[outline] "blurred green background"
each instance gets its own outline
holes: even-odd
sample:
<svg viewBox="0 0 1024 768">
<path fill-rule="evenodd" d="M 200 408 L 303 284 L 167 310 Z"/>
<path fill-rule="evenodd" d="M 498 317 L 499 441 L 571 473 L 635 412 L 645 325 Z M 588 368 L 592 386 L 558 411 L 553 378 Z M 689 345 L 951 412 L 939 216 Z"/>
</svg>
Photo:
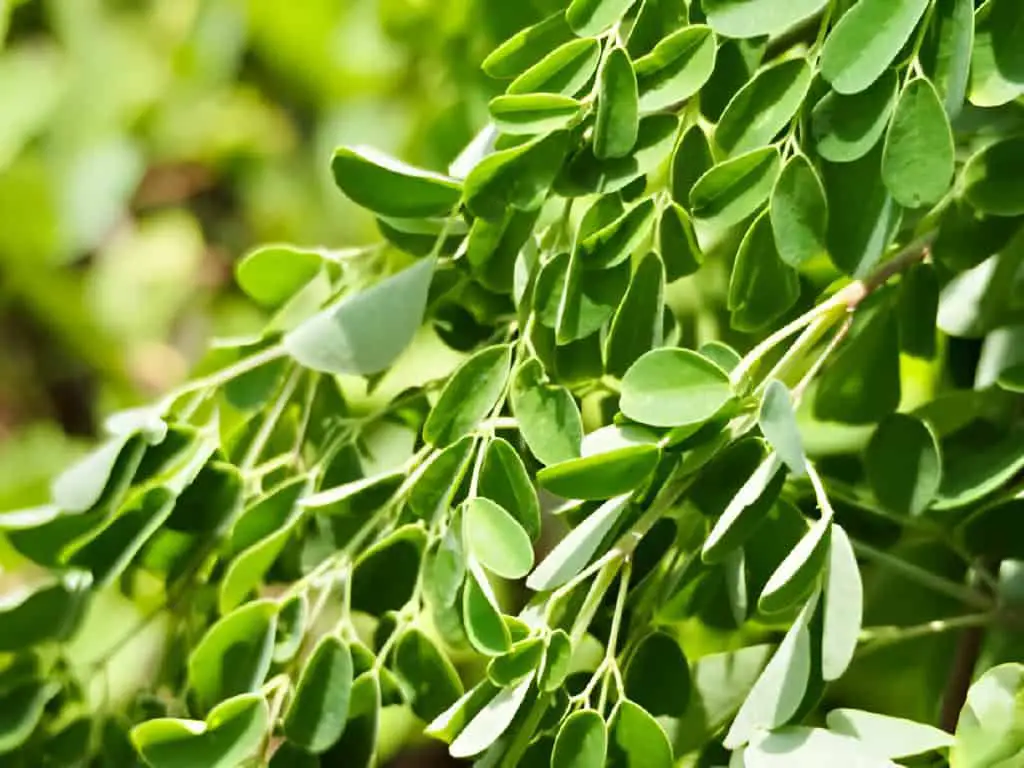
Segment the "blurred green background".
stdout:
<svg viewBox="0 0 1024 768">
<path fill-rule="evenodd" d="M 444 169 L 486 120 L 486 103 L 498 87 L 479 72 L 479 62 L 500 40 L 551 11 L 549 0 L 0 0 L 0 379 L 0 510 L 45 502 L 48 479 L 91 439 L 103 413 L 154 397 L 184 379 L 210 338 L 248 333 L 265 320 L 233 285 L 233 263 L 250 248 L 265 241 L 339 247 L 377 240 L 372 220 L 344 199 L 331 182 L 327 161 L 335 145 L 367 143 L 431 168 Z"/>
</svg>

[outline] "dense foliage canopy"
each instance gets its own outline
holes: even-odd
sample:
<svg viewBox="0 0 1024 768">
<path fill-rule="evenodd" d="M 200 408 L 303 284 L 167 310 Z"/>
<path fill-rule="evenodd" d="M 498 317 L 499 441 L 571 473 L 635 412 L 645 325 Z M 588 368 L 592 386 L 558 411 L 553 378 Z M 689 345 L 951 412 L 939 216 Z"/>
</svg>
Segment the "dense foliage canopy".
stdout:
<svg viewBox="0 0 1024 768">
<path fill-rule="evenodd" d="M 258 334 L 216 341 L 189 380 L 153 404 L 111 414 L 103 442 L 53 480 L 49 503 L 0 514 L 0 529 L 22 559 L 17 586 L 0 600 L 0 753 L 21 765 L 65 764 L 66 756 L 118 766 L 370 766 L 421 733 L 482 766 L 889 766 L 901 763 L 974 768 L 1024 765 L 1024 207 L 1024 3 L 1014 0 L 578 0 L 546 3 L 548 14 L 493 49 L 481 69 L 504 90 L 488 102 L 489 121 L 446 169 L 416 167 L 362 143 L 335 149 L 329 169 L 343 196 L 374 216 L 380 241 L 347 248 L 267 244 L 236 263 L 237 284 L 270 318 Z M 67 655 L 83 623 L 104 622 L 100 598 L 116 590 L 145 609 L 139 625 L 109 626 L 109 648 L 84 666 Z M 125 647 L 144 634 L 156 638 L 151 677 L 125 698 L 104 691 Z"/>
</svg>

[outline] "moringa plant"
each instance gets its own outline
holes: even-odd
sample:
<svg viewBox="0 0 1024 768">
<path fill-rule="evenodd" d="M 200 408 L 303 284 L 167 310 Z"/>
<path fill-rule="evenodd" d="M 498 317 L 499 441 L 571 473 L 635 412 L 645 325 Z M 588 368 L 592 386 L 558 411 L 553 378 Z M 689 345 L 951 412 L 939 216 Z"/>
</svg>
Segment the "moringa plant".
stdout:
<svg viewBox="0 0 1024 768">
<path fill-rule="evenodd" d="M 378 218 L 380 245 L 340 250 L 273 245 L 249 252 L 237 265 L 237 283 L 271 318 L 260 337 L 216 341 L 190 381 L 154 405 L 111 415 L 104 443 L 53 481 L 50 505 L 0 514 L 0 530 L 25 563 L 0 601 L 0 751 L 5 765 L 370 766 L 394 751 L 395 711 L 412 713 L 396 739 L 432 738 L 480 766 L 620 767 L 945 765 L 961 768 L 1024 765 L 1024 273 L 1024 2 L 1010 0 L 575 0 L 492 51 L 482 69 L 506 88 L 489 103 L 491 122 L 444 173 L 413 167 L 366 147 L 340 147 L 330 162 L 340 192 Z M 104 686 L 125 645 L 156 626 L 155 650 L 144 688 L 117 699 Z M 82 665 L 69 652 L 81 622 L 92 620 L 108 637 L 104 652 Z M 105 621 L 98 599 L 114 591 L 140 605 L 139 623 Z"/>
</svg>

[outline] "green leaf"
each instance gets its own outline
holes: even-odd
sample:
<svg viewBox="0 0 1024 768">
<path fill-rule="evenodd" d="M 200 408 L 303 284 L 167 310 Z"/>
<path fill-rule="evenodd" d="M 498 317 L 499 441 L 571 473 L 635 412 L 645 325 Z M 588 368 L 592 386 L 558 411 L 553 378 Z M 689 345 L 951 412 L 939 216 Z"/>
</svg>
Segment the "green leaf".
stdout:
<svg viewBox="0 0 1024 768">
<path fill-rule="evenodd" d="M 417 257 L 426 257 L 433 253 L 435 246 L 440 241 L 439 249 L 441 254 L 448 255 L 455 253 L 462 239 L 470 228 L 462 218 L 420 218 L 416 219 L 387 217 L 378 217 L 376 221 L 377 227 L 383 237 L 402 251 Z"/>
<path fill-rule="evenodd" d="M 715 133 L 715 141 L 726 155 L 739 155 L 765 146 L 790 122 L 800 107 L 809 89 L 813 72 L 803 58 L 787 60 L 760 70 L 729 102 L 718 123 Z"/>
<path fill-rule="evenodd" d="M 454 606 L 458 600 L 466 572 L 466 559 L 462 537 L 461 525 L 459 519 L 460 511 L 456 510 L 447 529 L 435 547 L 428 552 L 425 568 L 424 588 L 427 592 L 429 598 L 445 607 Z"/>
<path fill-rule="evenodd" d="M 1017 324 L 995 329 L 985 337 L 975 375 L 974 386 L 976 390 L 991 387 L 994 383 L 1007 390 L 1020 392 L 1024 386 L 1024 324 Z"/>
<path fill-rule="evenodd" d="M 1024 259 L 1024 239 L 1017 238 L 1000 252 L 967 271 L 961 273 L 945 284 L 940 293 L 937 320 L 938 328 L 949 335 L 968 338 L 980 338 L 1006 322 L 1017 270 Z"/>
<path fill-rule="evenodd" d="M 552 692 L 561 687 L 568 675 L 571 668 L 573 652 L 571 639 L 563 629 L 555 629 L 548 638 L 544 656 L 538 675 L 538 688 L 544 692 Z"/>
<path fill-rule="evenodd" d="M 729 443 L 706 464 L 695 478 L 687 498 L 704 517 L 718 517 L 723 513 L 733 498 L 762 462 L 767 454 L 766 442 L 758 437 L 747 436 Z"/>
<path fill-rule="evenodd" d="M 475 441 L 475 436 L 467 435 L 448 446 L 431 458 L 423 470 L 409 488 L 408 501 L 409 506 L 420 519 L 431 521 L 439 514 L 447 511 L 467 470 Z"/>
<path fill-rule="evenodd" d="M 896 409 L 900 401 L 899 354 L 898 331 L 894 312 L 890 306 L 880 305 L 870 313 L 862 309 L 854 323 L 854 333 L 835 356 L 820 378 L 814 402 L 814 414 L 817 419 L 852 424 L 868 424 L 877 422 Z"/>
<path fill-rule="evenodd" d="M 328 514 L 343 514 L 352 509 L 360 508 L 367 504 L 372 506 L 376 499 L 387 498 L 397 487 L 404 474 L 400 468 L 351 481 L 335 487 L 326 489 L 300 499 L 298 504 L 304 508 L 317 510 Z"/>
<path fill-rule="evenodd" d="M 281 554 L 302 519 L 300 512 L 286 522 L 282 528 L 238 554 L 228 567 L 220 584 L 218 599 L 218 608 L 222 614 L 227 613 L 243 602 L 247 595 L 259 586 L 265 575 Z"/>
<path fill-rule="evenodd" d="M 131 741 L 146 763 L 153 768 L 187 768 L 200 765 L 212 768 L 233 768 L 253 757 L 259 749 L 271 726 L 267 704 L 261 696 L 254 694 L 240 695 L 222 702 L 212 710 L 205 721 L 159 718 L 136 725 L 131 732 Z"/>
<path fill-rule="evenodd" d="M 624 415 L 635 421 L 655 427 L 674 427 L 706 423 L 733 397 L 728 375 L 708 359 L 690 350 L 664 348 L 646 353 L 631 366 L 622 379 L 620 407 Z"/>
<path fill-rule="evenodd" d="M 375 764 L 375 754 L 378 748 L 382 702 L 381 679 L 375 671 L 371 670 L 359 675 L 353 682 L 349 700 L 348 719 L 341 737 L 321 758 L 321 763 L 325 765 L 343 765 L 355 768 L 369 768 Z"/>
<path fill-rule="evenodd" d="M 477 497 L 466 501 L 463 517 L 466 541 L 469 552 L 486 568 L 494 574 L 507 579 L 517 579 L 523 577 L 533 568 L 534 560 L 530 537 L 514 517 L 499 505 L 487 498 Z"/>
<path fill-rule="evenodd" d="M 799 154 L 791 158 L 783 168 L 772 190 L 770 200 L 770 222 L 778 255 L 784 263 L 796 268 L 825 252 L 828 226 L 828 208 L 824 187 L 814 167 L 805 155 Z"/>
<path fill-rule="evenodd" d="M 435 265 L 433 259 L 426 259 L 357 293 L 345 295 L 335 303 L 299 325 L 284 336 L 283 343 L 286 350 L 301 365 L 317 371 L 339 374 L 367 375 L 381 372 L 389 367 L 410 344 L 422 321 Z"/>
<path fill-rule="evenodd" d="M 730 323 L 733 328 L 744 331 L 752 331 L 762 328 L 778 319 L 796 303 L 800 293 L 799 278 L 795 270 L 782 260 L 776 246 L 768 210 L 764 210 L 752 223 L 742 241 L 731 273 L 727 303 L 731 312 Z"/>
<path fill-rule="evenodd" d="M 1024 214 L 1024 180 L 1016 171 L 1024 161 L 1024 137 L 1016 137 L 995 142 L 973 155 L 964 167 L 962 179 L 967 200 L 981 212 L 997 216 L 1018 216 Z"/>
<path fill-rule="evenodd" d="M 326 751 L 341 737 L 348 715 L 353 678 L 352 657 L 348 647 L 336 634 L 325 634 L 320 638 L 302 669 L 294 694 L 284 715 L 283 730 L 288 740 L 315 754 Z"/>
<path fill-rule="evenodd" d="M 572 40 L 558 47 L 524 72 L 511 83 L 505 92 L 509 94 L 546 93 L 558 93 L 568 96 L 574 96 L 583 88 L 596 71 L 600 58 L 600 45 L 597 40 L 590 38 Z"/>
<path fill-rule="evenodd" d="M 705 540 L 702 550 L 702 559 L 708 563 L 720 562 L 732 551 L 743 544 L 751 536 L 775 502 L 785 478 L 785 473 L 781 472 L 782 462 L 777 454 L 771 453 L 763 460 L 731 499 Z"/>
<path fill-rule="evenodd" d="M 613 319 L 605 344 L 605 370 L 611 375 L 622 377 L 636 360 L 661 342 L 664 304 L 664 267 L 657 253 L 649 253 L 638 265 L 632 277 L 629 288 Z"/>
<path fill-rule="evenodd" d="M 524 72 L 540 60 L 553 49 L 572 38 L 572 33 L 566 22 L 564 13 L 558 12 L 518 32 L 495 49 L 485 58 L 481 65 L 484 72 L 491 77 L 500 79 L 511 78 Z"/>
<path fill-rule="evenodd" d="M 545 648 L 543 640 L 538 637 L 531 637 L 513 644 L 507 654 L 491 659 L 487 669 L 487 675 L 496 686 L 508 687 L 537 670 L 543 659 Z"/>
<path fill-rule="evenodd" d="M 637 141 L 639 122 L 638 86 L 636 73 L 626 51 L 621 48 L 613 48 L 607 55 L 598 74 L 597 109 L 593 133 L 593 153 L 599 159 L 621 158 L 630 153 Z M 603 0 L 606 4 L 615 0 Z"/>
<path fill-rule="evenodd" d="M 768 733 L 764 732 L 755 735 L 743 754 L 745 764 L 753 768 L 810 768 L 831 763 L 862 768 L 890 768 L 891 762 L 876 757 L 858 740 L 822 729 L 799 726 L 791 726 Z"/>
<path fill-rule="evenodd" d="M 940 290 L 937 272 L 933 264 L 917 263 L 905 272 L 901 280 L 899 302 L 897 309 L 898 315 L 900 346 L 901 353 L 924 359 L 933 359 L 936 353 L 936 328 Z"/>
<path fill-rule="evenodd" d="M 821 671 L 824 681 L 831 681 L 840 678 L 852 662 L 857 646 L 862 625 L 864 595 L 862 582 L 854 551 L 845 530 L 837 523 L 833 523 L 823 598 L 824 602 Z"/>
<path fill-rule="evenodd" d="M 664 263 L 667 281 L 672 282 L 682 277 L 690 275 L 697 271 L 703 263 L 704 255 L 700 248 L 691 220 L 685 209 L 677 203 L 671 202 L 661 212 L 658 222 L 658 249 Z"/>
<path fill-rule="evenodd" d="M 656 719 L 642 707 L 627 699 L 619 700 L 611 717 L 608 750 L 608 765 L 612 768 L 671 768 L 673 761 L 672 747 L 664 730 Z"/>
<path fill-rule="evenodd" d="M 672 200 L 684 207 L 689 205 L 690 195 L 693 186 L 699 178 L 714 166 L 715 161 L 708 139 L 700 125 L 695 123 L 682 134 L 673 152 L 670 177 Z"/>
<path fill-rule="evenodd" d="M 559 173 L 569 148 L 569 132 L 557 131 L 513 147 L 490 154 L 475 166 L 464 181 L 464 197 L 466 205 L 475 216 L 491 220 L 501 219 L 509 207 L 525 211 L 535 210 L 542 205 L 552 184 Z"/>
<path fill-rule="evenodd" d="M 995 23 L 992 18 L 993 2 L 986 2 L 975 11 L 975 39 L 971 54 L 970 80 L 968 97 L 971 104 L 983 108 L 1000 106 L 1013 101 L 1024 92 L 1024 83 L 1008 79 L 1003 72 L 995 53 Z"/>
<path fill-rule="evenodd" d="M 702 6 L 712 28 L 721 35 L 734 38 L 752 38 L 777 35 L 820 12 L 828 4 L 826 0 L 703 0 Z"/>
<path fill-rule="evenodd" d="M 808 628 L 817 600 L 813 597 L 803 609 L 785 636 L 772 658 L 754 684 L 735 717 L 724 740 L 726 748 L 735 749 L 747 743 L 759 729 L 773 729 L 785 724 L 797 711 L 804 697 L 811 669 L 811 636 Z"/>
<path fill-rule="evenodd" d="M 576 116 L 582 107 L 581 103 L 571 97 L 547 93 L 527 93 L 522 94 L 498 96 L 489 103 L 489 111 L 498 129 L 507 134 L 531 134 L 544 133 L 566 127 Z"/>
<path fill-rule="evenodd" d="M 551 768 L 602 768 L 605 764 L 608 736 L 606 725 L 599 712 L 591 709 L 583 709 L 573 713 L 563 721 L 557 733 L 551 758 Z"/>
<path fill-rule="evenodd" d="M 634 63 L 639 93 L 639 107 L 642 112 L 657 111 L 685 101 L 695 94 L 707 83 L 714 69 L 716 49 L 714 36 L 709 27 L 694 24 L 680 29 L 663 38 L 653 49 Z"/>
<path fill-rule="evenodd" d="M 448 215 L 459 201 L 462 192 L 458 180 L 439 174 L 410 166 L 371 147 L 339 147 L 332 158 L 331 168 L 335 182 L 344 194 L 360 206 L 380 215 L 402 218 L 416 218 Z"/>
<path fill-rule="evenodd" d="M 938 510 L 953 509 L 967 506 L 998 490 L 1005 485 L 1024 468 L 1024 444 L 1018 431 L 1012 431 L 999 441 L 982 446 L 975 445 L 968 451 L 945 462 L 943 480 L 938 499 L 933 503 L 932 508 Z"/>
<path fill-rule="evenodd" d="M 623 264 L 647 237 L 656 216 L 656 207 L 652 198 L 646 198 L 612 222 L 582 240 L 577 249 L 578 258 L 586 269 L 609 269 Z"/>
<path fill-rule="evenodd" d="M 629 33 L 627 41 L 627 50 L 633 58 L 647 54 L 663 39 L 687 23 L 687 9 L 671 0 L 643 0 Z"/>
<path fill-rule="evenodd" d="M 579 409 L 571 393 L 563 387 L 552 385 L 543 381 L 543 367 L 537 359 L 529 359 L 517 369 L 510 388 L 510 401 L 521 435 L 534 456 L 545 465 L 555 464 L 579 457 L 583 431 Z"/>
<path fill-rule="evenodd" d="M 486 577 L 471 560 L 469 566 L 469 574 L 463 587 L 462 604 L 463 621 L 466 634 L 473 647 L 482 654 L 490 656 L 498 656 L 508 651 L 511 642 L 508 628 L 503 619 L 495 597 Z"/>
<path fill-rule="evenodd" d="M 835 709 L 826 714 L 826 723 L 830 731 L 855 738 L 860 741 L 866 751 L 880 758 L 895 759 L 908 757 L 951 746 L 955 743 L 952 735 L 932 726 L 901 718 L 853 709 Z"/>
<path fill-rule="evenodd" d="M 526 697 L 533 679 L 532 674 L 512 688 L 502 689 L 476 713 L 451 744 L 449 751 L 453 758 L 469 758 L 482 752 L 493 744 L 508 729 Z"/>
<path fill-rule="evenodd" d="M 827 241 L 830 258 L 843 273 L 860 278 L 875 267 L 899 226 L 901 218 L 900 209 L 895 203 L 882 182 L 879 172 L 882 147 L 878 145 L 873 151 L 856 161 L 839 164 L 823 163 L 823 175 L 830 214 Z"/>
<path fill-rule="evenodd" d="M 1011 765 L 1024 747 L 1024 731 L 1020 724 L 1020 705 L 1021 693 L 1024 688 L 1024 665 L 1009 663 L 992 667 L 973 683 L 969 691 L 956 728 L 956 739 L 950 754 L 950 764 L 956 768 L 983 768 L 987 766 Z"/>
<path fill-rule="evenodd" d="M 58 475 L 51 484 L 51 502 L 64 513 L 83 513 L 100 504 L 108 488 L 129 482 L 142 455 L 144 443 L 129 432 L 111 438 Z"/>
<path fill-rule="evenodd" d="M 938 494 L 942 480 L 942 462 L 937 438 L 929 426 L 913 416 L 893 413 L 879 424 L 867 446 L 865 457 L 865 469 L 870 486 L 878 502 L 892 513 L 903 516 L 917 516 L 925 511 Z"/>
<path fill-rule="evenodd" d="M 942 97 L 946 112 L 951 120 L 958 116 L 964 104 L 970 77 L 971 60 L 975 29 L 974 4 L 971 0 L 937 0 L 920 57 L 926 74 L 934 84 Z"/>
<path fill-rule="evenodd" d="M 511 444 L 500 438 L 494 438 L 488 444 L 479 477 L 478 491 L 480 495 L 496 503 L 511 515 L 517 526 L 526 532 L 530 540 L 535 540 L 539 535 L 541 527 L 540 505 L 529 474 L 518 453 Z"/>
<path fill-rule="evenodd" d="M 495 696 L 499 689 L 494 686 L 488 679 L 484 678 L 426 726 L 423 733 L 450 743 L 465 727 Z"/>
<path fill-rule="evenodd" d="M 516 264 L 521 249 L 530 239 L 540 211 L 508 211 L 501 219 L 492 221 L 478 218 L 473 222 L 466 247 L 466 257 L 477 280 L 487 289 L 499 293 L 508 293 L 513 290 Z"/>
<path fill-rule="evenodd" d="M 827 161 L 835 163 L 851 162 L 864 156 L 876 146 L 884 133 L 896 104 L 899 78 L 894 70 L 888 69 L 870 87 L 855 94 L 845 95 L 830 91 L 814 107 L 811 114 L 811 128 L 818 154 Z"/>
<path fill-rule="evenodd" d="M 765 387 L 760 406 L 758 417 L 758 423 L 766 439 L 788 468 L 792 475 L 798 477 L 806 474 L 806 457 L 802 440 L 797 423 L 793 402 L 789 390 L 782 382 L 772 379 Z"/>
<path fill-rule="evenodd" d="M 210 709 L 217 703 L 229 697 L 258 690 L 270 668 L 277 620 L 278 604 L 271 600 L 257 600 L 241 606 L 214 623 L 194 648 L 188 658 L 188 681 L 202 709 Z"/>
<path fill-rule="evenodd" d="M 565 14 L 566 20 L 570 28 L 580 37 L 594 36 L 602 32 L 624 16 L 627 10 L 634 4 L 636 0 L 571 0 Z"/>
<path fill-rule="evenodd" d="M 990 19 L 992 48 L 995 64 L 1001 74 L 1007 81 L 1017 84 L 1024 84 L 1024 54 L 1021 50 L 1020 41 L 1024 31 L 1024 8 L 1012 0 L 990 0 Z"/>
<path fill-rule="evenodd" d="M 594 156 L 592 144 L 586 145 L 571 156 L 555 185 L 555 191 L 565 196 L 578 196 L 586 194 L 607 194 L 622 189 L 639 177 L 657 168 L 670 154 L 674 145 L 679 124 L 679 118 L 673 114 L 657 113 L 640 118 L 636 143 L 632 153 L 626 157 L 607 160 L 600 160 Z"/>
<path fill-rule="evenodd" d="M 605 502 L 555 546 L 527 579 L 527 587 L 536 592 L 543 592 L 562 586 L 583 570 L 595 555 L 604 539 L 622 517 L 628 507 L 629 496 L 623 495 Z"/>
<path fill-rule="evenodd" d="M 696 181 L 690 193 L 690 205 L 694 217 L 709 226 L 720 230 L 739 223 L 755 212 L 768 199 L 779 172 L 780 160 L 778 150 L 773 147 L 764 147 L 730 159 L 713 167 Z"/>
<path fill-rule="evenodd" d="M 952 184 L 954 169 L 954 147 L 952 131 L 939 95 L 929 80 L 917 78 L 908 83 L 901 93 L 886 135 L 881 168 L 883 181 L 897 203 L 909 208 L 915 208 L 934 203 L 941 199 Z"/>
<path fill-rule="evenodd" d="M 256 544 L 277 531 L 293 516 L 300 497 L 310 490 L 310 481 L 308 477 L 300 476 L 288 480 L 274 487 L 269 491 L 251 501 L 232 527 L 228 541 L 228 554 L 235 556 Z"/>
<path fill-rule="evenodd" d="M 0 617 L 4 630 L 0 635 L 0 652 L 18 651 L 46 642 L 59 642 L 68 638 L 78 625 L 92 581 L 90 574 L 82 571 L 71 570 L 60 574 L 45 574 L 35 578 L 27 577 L 5 584 L 4 594 L 0 598 Z"/>
<path fill-rule="evenodd" d="M 833 514 L 824 510 L 822 517 L 816 521 L 776 569 L 767 582 L 758 600 L 758 609 L 764 613 L 775 613 L 783 611 L 797 604 L 819 588 L 819 579 L 829 558 Z"/>
<path fill-rule="evenodd" d="M 625 669 L 625 692 L 627 697 L 654 716 L 680 717 L 685 711 L 690 697 L 690 673 L 687 659 L 677 640 L 664 632 L 654 632 L 644 637 L 633 652 Z"/>
<path fill-rule="evenodd" d="M 0 695 L 0 755 L 5 755 L 16 751 L 30 738 L 43 716 L 45 707 L 60 691 L 60 685 L 54 682 L 29 681 L 11 688 Z"/>
<path fill-rule="evenodd" d="M 660 458 L 660 450 L 656 444 L 636 444 L 548 466 L 537 473 L 537 483 L 547 491 L 567 499 L 607 499 L 633 490 L 641 485 L 655 469 Z"/>
<path fill-rule="evenodd" d="M 859 93 L 869 87 L 893 61 L 910 38 L 929 4 L 929 0 L 861 0 L 839 19 L 829 35 L 822 50 L 820 64 L 822 74 L 837 92 L 845 94 Z"/>
<path fill-rule="evenodd" d="M 429 636 L 414 627 L 405 631 L 396 644 L 394 654 L 394 668 L 396 673 L 408 686 L 412 693 L 410 706 L 417 717 L 428 722 L 439 716 L 462 696 L 464 692 L 461 681 L 451 661 Z"/>
<path fill-rule="evenodd" d="M 476 353 L 460 365 L 445 384 L 423 427 L 423 440 L 436 447 L 444 448 L 473 431 L 482 420 L 494 409 L 506 386 L 512 359 L 511 348 L 506 345 L 494 345 Z"/>
<path fill-rule="evenodd" d="M 299 248 L 287 245 L 267 245 L 249 251 L 237 264 L 235 270 L 236 279 L 243 291 L 263 306 L 276 308 L 284 304 L 319 272 L 325 260 L 317 250 Z"/>
<path fill-rule="evenodd" d="M 411 598 L 414 591 L 427 538 L 426 533 L 420 525 L 410 524 L 401 527 L 362 553 L 354 563 L 351 579 L 351 609 L 378 616 L 390 611 L 400 610 Z"/>
</svg>

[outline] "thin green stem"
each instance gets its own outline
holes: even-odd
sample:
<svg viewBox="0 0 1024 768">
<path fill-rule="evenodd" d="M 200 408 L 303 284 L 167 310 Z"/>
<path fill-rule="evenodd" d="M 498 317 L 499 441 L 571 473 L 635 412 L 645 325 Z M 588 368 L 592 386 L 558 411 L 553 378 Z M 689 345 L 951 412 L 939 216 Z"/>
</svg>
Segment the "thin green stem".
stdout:
<svg viewBox="0 0 1024 768">
<path fill-rule="evenodd" d="M 620 628 L 625 607 L 626 597 L 628 593 L 632 569 L 632 560 L 626 560 L 621 571 L 619 588 L 614 609 L 613 618 L 605 653 L 605 659 L 610 668 L 617 665 L 615 658 Z M 603 713 L 607 703 L 608 685 L 608 678 L 607 673 L 601 687 L 598 710 Z"/>
<path fill-rule="evenodd" d="M 239 468 L 243 473 L 247 473 L 255 466 L 272 435 L 275 428 L 297 387 L 304 372 L 303 368 L 295 367 L 283 385 L 271 409 L 267 414 L 248 448 Z"/>
<path fill-rule="evenodd" d="M 971 627 L 987 626 L 997 619 L 997 613 L 990 611 L 976 613 L 945 619 L 935 620 L 912 626 L 886 626 L 866 628 L 861 632 L 859 640 L 865 645 L 857 650 L 859 655 L 869 653 L 892 644 Z"/>
<path fill-rule="evenodd" d="M 945 578 L 862 542 L 851 539 L 851 544 L 858 555 L 907 578 L 925 587 L 981 610 L 988 611 L 992 609 L 992 602 L 983 595 L 964 585 Z"/>
<path fill-rule="evenodd" d="M 287 354 L 284 344 L 276 344 L 264 350 L 208 375 L 188 382 L 174 392 L 168 397 L 172 402 L 182 395 L 192 392 L 219 387 L 246 373 L 283 357 Z"/>
</svg>

